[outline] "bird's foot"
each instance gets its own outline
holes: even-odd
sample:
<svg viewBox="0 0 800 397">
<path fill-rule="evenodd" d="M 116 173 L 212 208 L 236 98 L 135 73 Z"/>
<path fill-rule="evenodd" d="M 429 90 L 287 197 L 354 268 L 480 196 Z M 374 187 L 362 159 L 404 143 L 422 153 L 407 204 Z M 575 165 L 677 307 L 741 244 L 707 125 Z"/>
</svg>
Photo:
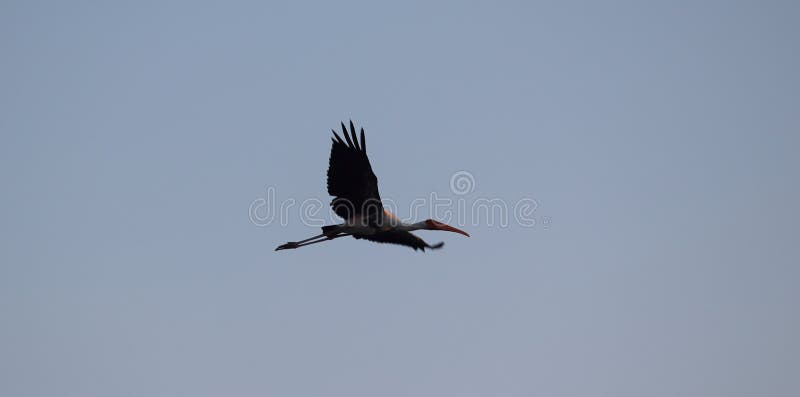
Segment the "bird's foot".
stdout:
<svg viewBox="0 0 800 397">
<path fill-rule="evenodd" d="M 299 246 L 297 242 L 286 242 L 288 243 L 279 246 L 274 250 L 277 251 L 285 249 L 291 249 L 298 248 L 298 246 Z"/>
</svg>

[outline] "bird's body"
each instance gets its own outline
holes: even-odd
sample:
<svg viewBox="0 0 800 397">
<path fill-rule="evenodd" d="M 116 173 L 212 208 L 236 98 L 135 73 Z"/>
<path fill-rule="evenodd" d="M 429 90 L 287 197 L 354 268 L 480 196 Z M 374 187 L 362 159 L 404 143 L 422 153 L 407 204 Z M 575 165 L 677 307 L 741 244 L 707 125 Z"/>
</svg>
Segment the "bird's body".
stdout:
<svg viewBox="0 0 800 397">
<path fill-rule="evenodd" d="M 336 214 L 345 220 L 343 224 L 322 226 L 322 234 L 305 240 L 280 245 L 276 250 L 296 248 L 349 235 L 357 239 L 364 239 L 375 242 L 396 244 L 408 246 L 416 250 L 434 249 L 442 247 L 443 243 L 431 245 L 410 232 L 419 229 L 451 231 L 469 236 L 466 232 L 448 225 L 430 219 L 412 224 L 406 224 L 382 206 L 377 180 L 366 153 L 366 142 L 363 127 L 360 132 L 360 143 L 354 126 L 351 120 L 349 133 L 343 122 L 342 129 L 344 140 L 333 130 L 332 145 L 327 176 L 327 192 L 334 197 L 331 202 L 331 207 Z"/>
</svg>

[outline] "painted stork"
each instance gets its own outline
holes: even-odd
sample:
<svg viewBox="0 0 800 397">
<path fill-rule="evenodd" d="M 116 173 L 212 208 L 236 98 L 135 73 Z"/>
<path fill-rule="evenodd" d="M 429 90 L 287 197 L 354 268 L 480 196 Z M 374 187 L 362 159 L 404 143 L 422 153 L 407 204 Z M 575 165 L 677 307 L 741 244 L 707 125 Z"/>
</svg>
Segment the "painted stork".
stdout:
<svg viewBox="0 0 800 397">
<path fill-rule="evenodd" d="M 344 123 L 341 124 L 344 140 L 333 130 L 332 144 L 327 175 L 327 191 L 334 198 L 331 202 L 331 207 L 336 214 L 346 221 L 342 224 L 323 226 L 321 234 L 299 241 L 286 243 L 277 247 L 275 251 L 297 248 L 349 235 L 357 239 L 363 239 L 375 242 L 409 246 L 415 250 L 436 249 L 443 247 L 443 242 L 431 245 L 410 232 L 416 230 L 438 230 L 458 233 L 470 237 L 467 232 L 432 219 L 410 224 L 403 223 L 397 217 L 382 206 L 378 186 L 377 178 L 374 174 L 367 155 L 364 128 L 360 132 L 360 143 L 356 134 L 356 130 L 351 119 L 349 133 Z"/>
</svg>

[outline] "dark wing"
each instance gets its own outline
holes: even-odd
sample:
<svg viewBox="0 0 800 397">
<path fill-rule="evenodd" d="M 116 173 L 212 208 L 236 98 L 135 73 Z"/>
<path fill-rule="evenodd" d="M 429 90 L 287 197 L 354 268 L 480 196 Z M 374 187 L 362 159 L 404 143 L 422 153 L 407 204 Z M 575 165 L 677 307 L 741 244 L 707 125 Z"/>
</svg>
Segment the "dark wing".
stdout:
<svg viewBox="0 0 800 397">
<path fill-rule="evenodd" d="M 386 231 L 367 236 L 360 236 L 354 235 L 353 237 L 357 239 L 364 239 L 375 242 L 395 244 L 408 246 L 416 250 L 420 249 L 425 252 L 425 248 L 436 249 L 440 248 L 445 244 L 442 242 L 434 245 L 430 245 L 420 238 L 410 232 L 404 231 L 390 230 L 392 231 Z"/>
<path fill-rule="evenodd" d="M 350 122 L 350 130 L 349 134 L 343 122 L 341 126 L 345 141 L 333 130 L 332 144 L 327 175 L 327 185 L 328 193 L 335 197 L 331 202 L 331 206 L 336 214 L 345 219 L 350 219 L 353 214 L 366 214 L 371 220 L 383 214 L 383 208 L 381 204 L 377 178 L 373 172 L 366 151 L 365 137 L 363 127 L 360 134 L 361 142 L 359 142 L 352 120 Z"/>
</svg>

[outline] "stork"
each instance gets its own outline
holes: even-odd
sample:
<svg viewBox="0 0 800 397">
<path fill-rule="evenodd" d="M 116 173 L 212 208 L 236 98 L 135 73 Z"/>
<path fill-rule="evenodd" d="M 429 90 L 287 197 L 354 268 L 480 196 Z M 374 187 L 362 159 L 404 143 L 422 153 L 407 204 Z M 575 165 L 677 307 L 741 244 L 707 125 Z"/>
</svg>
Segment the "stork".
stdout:
<svg viewBox="0 0 800 397">
<path fill-rule="evenodd" d="M 415 230 L 436 230 L 454 232 L 469 237 L 467 232 L 441 222 L 431 219 L 409 224 L 404 223 L 397 217 L 382 206 L 376 176 L 373 172 L 367 153 L 364 129 L 360 129 L 360 142 L 354 125 L 351 119 L 349 133 L 343 121 L 341 124 L 344 140 L 332 129 L 333 137 L 327 177 L 327 189 L 329 194 L 334 197 L 330 204 L 334 212 L 345 221 L 341 224 L 323 226 L 321 234 L 302 240 L 279 245 L 276 250 L 294 249 L 346 236 L 382 243 L 396 244 L 410 247 L 415 250 L 436 249 L 441 248 L 445 243 L 429 244 L 411 232 Z"/>
</svg>

